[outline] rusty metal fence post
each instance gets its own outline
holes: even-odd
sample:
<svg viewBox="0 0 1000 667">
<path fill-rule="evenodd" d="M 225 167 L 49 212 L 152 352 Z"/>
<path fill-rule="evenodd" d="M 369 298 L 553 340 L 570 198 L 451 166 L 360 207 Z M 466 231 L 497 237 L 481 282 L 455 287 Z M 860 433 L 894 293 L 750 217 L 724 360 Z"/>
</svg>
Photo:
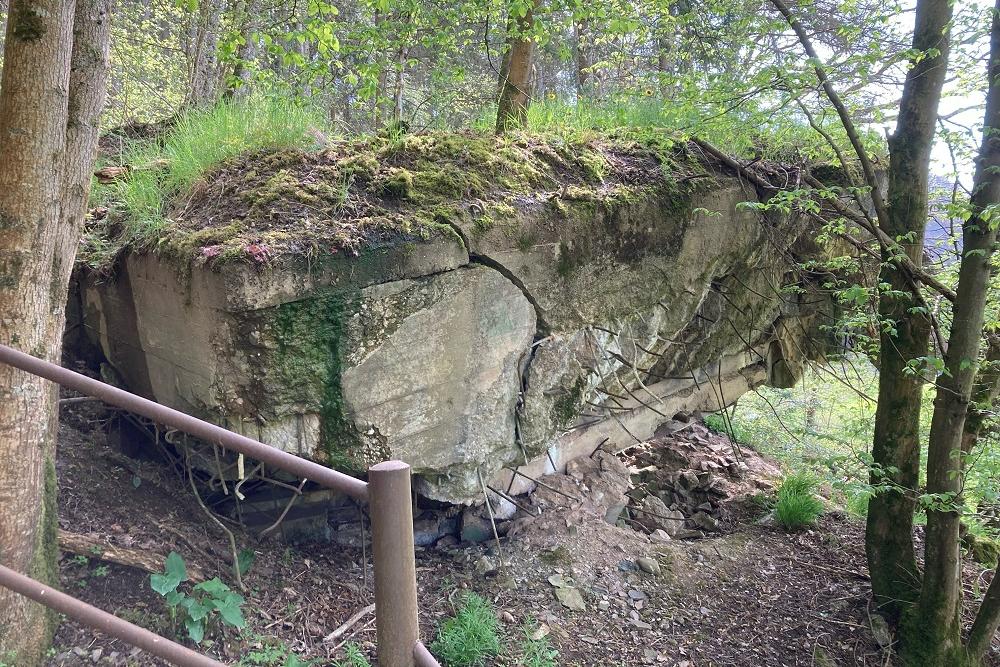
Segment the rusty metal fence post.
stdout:
<svg viewBox="0 0 1000 667">
<path fill-rule="evenodd" d="M 378 660 L 380 667 L 413 667 L 415 647 L 418 641 L 418 616 L 413 527 L 410 466 L 402 461 L 388 461 L 372 466 L 369 470 L 369 500 L 372 532 L 375 579 L 375 605 Z"/>
</svg>

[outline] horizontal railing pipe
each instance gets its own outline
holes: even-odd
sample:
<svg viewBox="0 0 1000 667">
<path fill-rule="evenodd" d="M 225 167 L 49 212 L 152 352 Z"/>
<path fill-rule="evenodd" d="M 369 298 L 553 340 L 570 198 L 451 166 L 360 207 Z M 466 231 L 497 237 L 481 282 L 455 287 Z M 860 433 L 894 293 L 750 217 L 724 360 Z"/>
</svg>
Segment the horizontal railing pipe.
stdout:
<svg viewBox="0 0 1000 667">
<path fill-rule="evenodd" d="M 225 667 L 225 663 L 215 660 L 90 605 L 0 565 L 0 585 L 9 589 L 105 634 L 117 638 L 180 667 Z"/>
<path fill-rule="evenodd" d="M 0 362 L 4 363 L 118 407 L 146 417 L 156 422 L 182 431 L 206 441 L 215 443 L 302 478 L 306 478 L 325 487 L 342 492 L 361 502 L 368 502 L 368 485 L 363 481 L 202 420 L 54 364 L 29 355 L 4 345 L 0 345 Z"/>
<path fill-rule="evenodd" d="M 439 662 L 434 657 L 422 642 L 417 641 L 414 647 L 414 661 L 416 667 L 441 667 Z"/>
</svg>

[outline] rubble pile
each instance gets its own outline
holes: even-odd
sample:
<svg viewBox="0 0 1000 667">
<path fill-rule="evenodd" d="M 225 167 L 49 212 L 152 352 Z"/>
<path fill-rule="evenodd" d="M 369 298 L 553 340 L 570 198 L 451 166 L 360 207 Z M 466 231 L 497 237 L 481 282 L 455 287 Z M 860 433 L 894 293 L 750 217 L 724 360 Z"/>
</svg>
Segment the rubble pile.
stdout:
<svg viewBox="0 0 1000 667">
<path fill-rule="evenodd" d="M 763 468 L 764 476 L 754 475 L 754 482 L 747 482 L 747 473 L 751 468 L 740 451 L 727 436 L 713 432 L 701 422 L 681 417 L 664 425 L 653 439 L 625 450 L 621 455 L 630 470 L 635 489 L 630 495 L 632 502 L 628 510 L 635 516 L 635 523 L 648 532 L 663 531 L 669 537 L 695 537 L 706 532 L 719 532 L 725 515 L 724 506 L 726 500 L 753 492 L 761 483 L 760 478 L 777 477 L 778 471 L 751 452 L 754 468 Z"/>
</svg>

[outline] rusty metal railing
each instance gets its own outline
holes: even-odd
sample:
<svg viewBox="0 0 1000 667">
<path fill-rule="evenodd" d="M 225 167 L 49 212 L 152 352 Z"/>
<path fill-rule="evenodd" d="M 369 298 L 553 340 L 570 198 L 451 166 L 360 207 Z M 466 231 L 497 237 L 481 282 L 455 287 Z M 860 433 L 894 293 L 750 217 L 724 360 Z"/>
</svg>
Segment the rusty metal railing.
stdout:
<svg viewBox="0 0 1000 667">
<path fill-rule="evenodd" d="M 359 502 L 369 504 L 372 529 L 374 571 L 377 654 L 381 667 L 441 667 L 419 639 L 416 575 L 415 568 L 410 465 L 400 461 L 382 462 L 370 468 L 368 483 L 144 398 L 0 344 L 0 362 L 184 432 L 350 496 Z M 223 664 L 0 565 L 0 585 L 182 667 L 205 667 Z"/>
</svg>

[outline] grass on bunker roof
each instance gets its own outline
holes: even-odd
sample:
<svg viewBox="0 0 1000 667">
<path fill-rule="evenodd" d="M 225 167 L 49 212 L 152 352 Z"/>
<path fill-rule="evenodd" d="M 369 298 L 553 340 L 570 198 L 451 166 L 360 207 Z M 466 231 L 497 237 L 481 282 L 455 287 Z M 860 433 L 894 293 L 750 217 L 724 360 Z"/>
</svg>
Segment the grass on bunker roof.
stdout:
<svg viewBox="0 0 1000 667">
<path fill-rule="evenodd" d="M 692 159 L 683 143 L 666 131 L 637 134 L 621 131 L 498 137 L 476 131 L 385 134 L 351 140 L 327 138 L 307 112 L 285 113 L 264 102 L 251 102 L 188 115 L 160 136 L 142 139 L 115 155 L 105 155 L 105 163 L 128 165 L 126 176 L 110 184 L 97 187 L 79 258 L 87 267 L 108 271 L 124 250 L 154 251 L 178 258 L 183 263 L 195 260 L 221 264 L 229 260 L 262 263 L 279 255 L 358 254 L 371 247 L 454 236 L 453 223 L 461 219 L 480 229 L 511 218 L 513 211 L 559 209 L 560 200 L 586 201 L 610 206 L 657 186 L 673 186 L 689 172 Z M 276 122 L 286 128 L 278 134 L 267 130 Z"/>
</svg>

